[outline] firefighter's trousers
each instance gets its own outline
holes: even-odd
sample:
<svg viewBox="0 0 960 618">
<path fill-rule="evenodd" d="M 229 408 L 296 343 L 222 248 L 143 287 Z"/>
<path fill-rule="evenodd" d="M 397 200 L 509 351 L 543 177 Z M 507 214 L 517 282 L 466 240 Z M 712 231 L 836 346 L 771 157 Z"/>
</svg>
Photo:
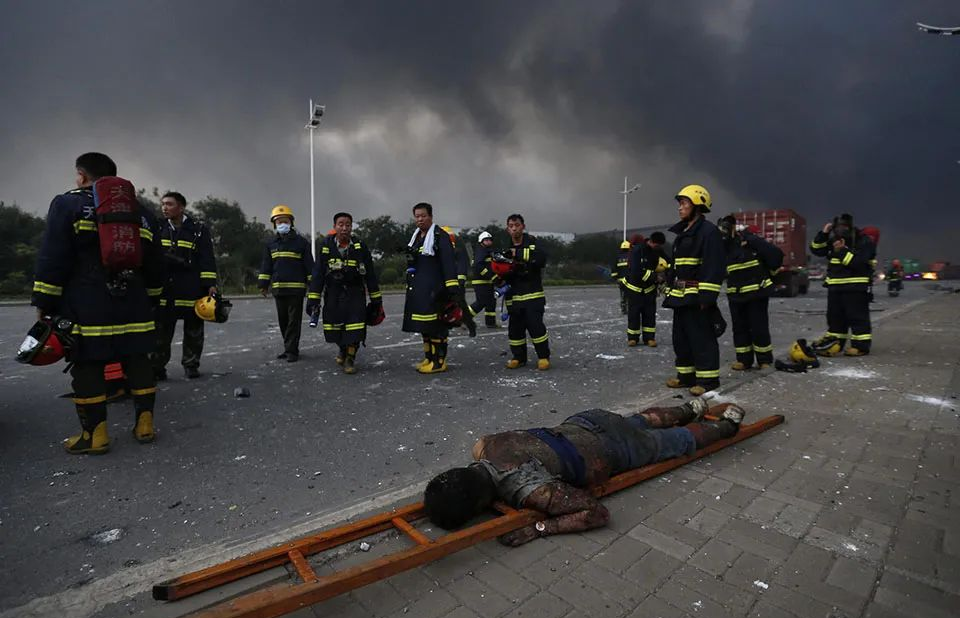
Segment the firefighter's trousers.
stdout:
<svg viewBox="0 0 960 618">
<path fill-rule="evenodd" d="M 494 293 L 492 284 L 473 284 L 476 300 L 470 306 L 472 314 L 476 316 L 483 312 L 485 325 L 489 327 L 494 327 L 497 325 L 496 316 L 496 299 Z"/>
<path fill-rule="evenodd" d="M 699 385 L 710 391 L 719 386 L 719 347 L 710 318 L 710 313 L 701 309 L 697 306 L 686 306 L 674 309 L 672 338 L 675 355 L 677 376 L 681 383 L 687 386 Z"/>
<path fill-rule="evenodd" d="M 91 433 L 98 423 L 106 420 L 106 403 L 107 395 L 104 368 L 107 363 L 103 361 L 78 361 L 72 365 L 71 370 L 74 403 L 83 429 Z M 124 356 L 120 360 L 134 404 L 134 422 L 138 413 L 146 411 L 154 412 L 156 388 L 154 374 L 150 359 L 146 354 Z"/>
<path fill-rule="evenodd" d="M 155 370 L 164 369 L 171 358 L 171 346 L 175 331 L 176 323 L 179 319 L 183 319 L 183 335 L 181 365 L 186 368 L 199 368 L 204 342 L 204 321 L 192 312 L 179 317 L 174 310 L 160 308 L 157 313 L 156 326 L 158 339 L 156 349 L 153 355 L 153 366 Z"/>
<path fill-rule="evenodd" d="M 527 360 L 527 344 L 526 337 L 528 333 L 539 359 L 549 359 L 550 351 L 547 331 L 543 319 L 545 309 L 541 306 L 530 306 L 525 303 L 513 303 L 509 310 L 508 335 L 510 348 L 513 358 L 524 364 Z"/>
<path fill-rule="evenodd" d="M 828 290 L 827 316 L 828 328 L 828 334 L 837 337 L 843 345 L 849 338 L 851 346 L 865 353 L 870 351 L 872 339 L 869 309 L 869 296 L 867 291 L 847 291 L 831 286 Z"/>
<path fill-rule="evenodd" d="M 769 327 L 769 317 L 768 313 L 769 297 L 763 297 L 741 302 L 729 302 L 733 333 L 733 337 L 737 361 L 742 363 L 749 368 L 756 359 L 757 364 L 773 364 L 773 351 Z"/>
<path fill-rule="evenodd" d="M 652 293 L 640 294 L 628 292 L 628 316 L 627 337 L 628 341 L 641 341 L 641 336 L 644 343 L 655 340 L 656 332 L 656 295 Z"/>
<path fill-rule="evenodd" d="M 279 326 L 284 342 L 284 352 L 290 355 L 299 355 L 299 345 L 301 334 L 304 298 L 302 295 L 275 296 L 275 299 Z"/>
</svg>

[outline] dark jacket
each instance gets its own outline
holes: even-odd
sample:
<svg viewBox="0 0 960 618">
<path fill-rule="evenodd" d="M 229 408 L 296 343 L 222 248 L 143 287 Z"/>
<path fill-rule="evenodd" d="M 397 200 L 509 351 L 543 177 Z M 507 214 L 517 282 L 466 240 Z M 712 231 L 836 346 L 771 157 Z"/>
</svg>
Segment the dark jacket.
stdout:
<svg viewBox="0 0 960 618">
<path fill-rule="evenodd" d="M 470 269 L 470 261 L 465 246 L 458 244 L 454 244 L 454 251 L 455 263 L 458 281 L 461 287 L 465 287 Z"/>
<path fill-rule="evenodd" d="M 128 283 L 126 294 L 114 296 L 107 289 L 108 274 L 102 267 L 92 188 L 75 189 L 58 196 L 52 202 L 47 216 L 46 227 L 37 260 L 31 303 L 50 316 L 60 315 L 73 321 L 74 346 L 69 361 L 113 361 L 127 355 L 151 353 L 155 346 L 154 302 L 161 296 L 163 282 L 163 266 L 156 219 L 147 209 L 141 208 L 140 240 L 142 251 L 142 266 Z"/>
<path fill-rule="evenodd" d="M 537 248 L 536 238 L 524 233 L 520 245 L 513 245 L 515 265 L 514 270 L 505 277 L 506 281 L 511 287 L 505 298 L 505 304 L 509 307 L 526 307 L 541 308 L 545 307 L 545 295 L 542 282 L 542 272 L 547 263 L 548 255 L 541 249 Z"/>
<path fill-rule="evenodd" d="M 623 284 L 621 280 L 627 277 L 629 265 L 630 250 L 623 249 L 619 249 L 617 255 L 616 261 L 612 264 L 610 276 L 613 281 Z"/>
<path fill-rule="evenodd" d="M 476 247 L 471 283 L 475 286 L 480 285 L 489 285 L 495 282 L 496 276 L 490 269 L 490 264 L 494 250 L 493 247 L 485 247 L 481 244 Z"/>
<path fill-rule="evenodd" d="M 754 299 L 772 296 L 774 288 L 771 277 L 778 271 L 783 262 L 784 254 L 778 247 L 759 237 L 748 232 L 744 232 L 724 241 L 726 256 L 727 294 L 729 302 L 746 302 Z"/>
<path fill-rule="evenodd" d="M 447 234 L 437 226 L 434 230 L 434 256 L 422 254 L 423 238 L 417 238 L 413 247 L 407 247 L 409 268 L 407 276 L 407 286 L 402 331 L 407 332 L 429 333 L 447 328 L 439 322 L 439 313 L 446 302 L 460 293 L 453 247 Z"/>
<path fill-rule="evenodd" d="M 834 250 L 831 239 L 823 231 L 819 231 L 810 245 L 811 252 L 815 255 L 829 258 L 826 281 L 829 290 L 865 292 L 872 282 L 873 270 L 873 264 L 876 255 L 876 251 L 873 241 L 867 236 L 861 233 L 859 229 L 855 229 L 852 240 L 847 240 L 847 245 L 838 251 Z"/>
<path fill-rule="evenodd" d="M 668 308 L 716 304 L 725 272 L 725 256 L 722 237 L 716 226 L 701 216 L 689 230 L 685 229 L 687 224 L 682 221 L 673 226 L 669 231 L 676 234 L 673 245 L 672 262 L 664 306 Z"/>
<path fill-rule="evenodd" d="M 368 294 L 371 301 L 383 301 L 370 251 L 362 241 L 352 236 L 345 253 L 341 254 L 335 235 L 330 234 L 324 239 L 320 251 L 320 255 L 314 266 L 308 294 L 308 305 L 319 303 L 323 298 L 323 313 L 322 318 L 325 334 L 330 339 L 329 332 L 342 329 L 349 330 L 363 330 L 366 326 L 366 298 Z"/>
<path fill-rule="evenodd" d="M 632 247 L 628 255 L 627 265 L 619 281 L 625 288 L 628 294 L 643 295 L 654 293 L 656 289 L 656 282 L 653 270 L 648 266 L 649 260 L 646 254 L 653 251 L 641 243 Z"/>
<path fill-rule="evenodd" d="M 308 240 L 294 230 L 285 235 L 277 234 L 265 246 L 258 278 L 258 288 L 263 289 L 270 288 L 274 296 L 305 296 L 313 271 L 313 260 Z"/>
<path fill-rule="evenodd" d="M 167 279 L 160 305 L 168 309 L 175 308 L 178 315 L 192 314 L 195 301 L 207 295 L 209 288 L 217 285 L 217 271 L 213 247 L 209 232 L 203 224 L 185 215 L 181 227 L 175 228 L 167 219 L 160 223 L 160 240 L 165 260 Z"/>
</svg>

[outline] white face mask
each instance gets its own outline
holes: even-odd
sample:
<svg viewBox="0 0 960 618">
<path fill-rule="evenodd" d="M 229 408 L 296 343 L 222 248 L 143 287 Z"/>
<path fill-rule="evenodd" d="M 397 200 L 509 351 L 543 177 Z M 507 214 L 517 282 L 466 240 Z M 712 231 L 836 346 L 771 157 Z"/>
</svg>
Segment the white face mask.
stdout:
<svg viewBox="0 0 960 618">
<path fill-rule="evenodd" d="M 282 235 L 288 234 L 290 231 L 292 226 L 288 223 L 279 223 L 276 227 L 277 232 Z"/>
</svg>

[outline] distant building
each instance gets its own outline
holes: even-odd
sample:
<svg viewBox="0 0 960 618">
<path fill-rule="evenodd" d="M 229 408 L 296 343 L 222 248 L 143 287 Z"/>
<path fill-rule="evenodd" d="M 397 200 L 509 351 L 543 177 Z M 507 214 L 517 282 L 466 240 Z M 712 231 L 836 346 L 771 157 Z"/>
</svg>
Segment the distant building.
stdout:
<svg viewBox="0 0 960 618">
<path fill-rule="evenodd" d="M 535 237 L 552 237 L 564 243 L 570 243 L 576 238 L 577 234 L 570 232 L 550 232 L 532 231 L 528 231 L 528 234 Z"/>
<path fill-rule="evenodd" d="M 648 226 L 632 228 L 628 228 L 626 236 L 629 239 L 633 234 L 638 234 L 647 239 L 654 232 L 659 231 L 666 234 L 668 229 L 673 226 L 676 222 L 671 222 L 662 225 Z M 576 234 L 577 237 L 595 237 L 599 236 L 619 240 L 623 238 L 623 229 L 613 229 L 609 230 L 596 232 L 591 232 Z"/>
</svg>

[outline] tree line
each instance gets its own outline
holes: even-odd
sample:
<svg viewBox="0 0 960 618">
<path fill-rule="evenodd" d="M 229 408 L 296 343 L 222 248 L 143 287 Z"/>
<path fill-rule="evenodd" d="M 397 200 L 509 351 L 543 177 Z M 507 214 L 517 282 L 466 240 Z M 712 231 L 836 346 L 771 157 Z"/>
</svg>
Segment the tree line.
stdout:
<svg viewBox="0 0 960 618">
<path fill-rule="evenodd" d="M 242 293 L 255 291 L 264 243 L 273 236 L 272 225 L 248 217 L 236 201 L 210 196 L 190 204 L 187 214 L 202 221 L 210 232 L 216 253 L 221 286 L 230 293 Z M 28 213 L 15 204 L 0 202 L 0 258 L 0 296 L 21 296 L 30 294 L 37 254 L 45 227 L 44 217 Z M 589 234 L 577 236 L 573 242 L 566 243 L 549 236 L 538 238 L 538 245 L 547 251 L 550 259 L 544 277 L 548 283 L 580 283 L 606 281 L 609 266 L 615 259 L 618 241 L 607 236 Z M 354 227 L 356 235 L 364 240 L 373 253 L 381 283 L 388 285 L 402 283 L 406 267 L 405 248 L 415 228 L 412 219 L 405 222 L 395 220 L 388 214 L 356 221 Z M 509 244 L 509 237 L 502 223 L 492 221 L 489 225 L 463 230 L 458 234 L 457 242 L 464 244 L 472 260 L 479 233 L 486 230 L 493 235 L 496 248 L 506 248 Z M 141 189 L 138 194 L 141 204 L 161 219 L 160 191 L 155 188 L 151 192 Z"/>
</svg>

